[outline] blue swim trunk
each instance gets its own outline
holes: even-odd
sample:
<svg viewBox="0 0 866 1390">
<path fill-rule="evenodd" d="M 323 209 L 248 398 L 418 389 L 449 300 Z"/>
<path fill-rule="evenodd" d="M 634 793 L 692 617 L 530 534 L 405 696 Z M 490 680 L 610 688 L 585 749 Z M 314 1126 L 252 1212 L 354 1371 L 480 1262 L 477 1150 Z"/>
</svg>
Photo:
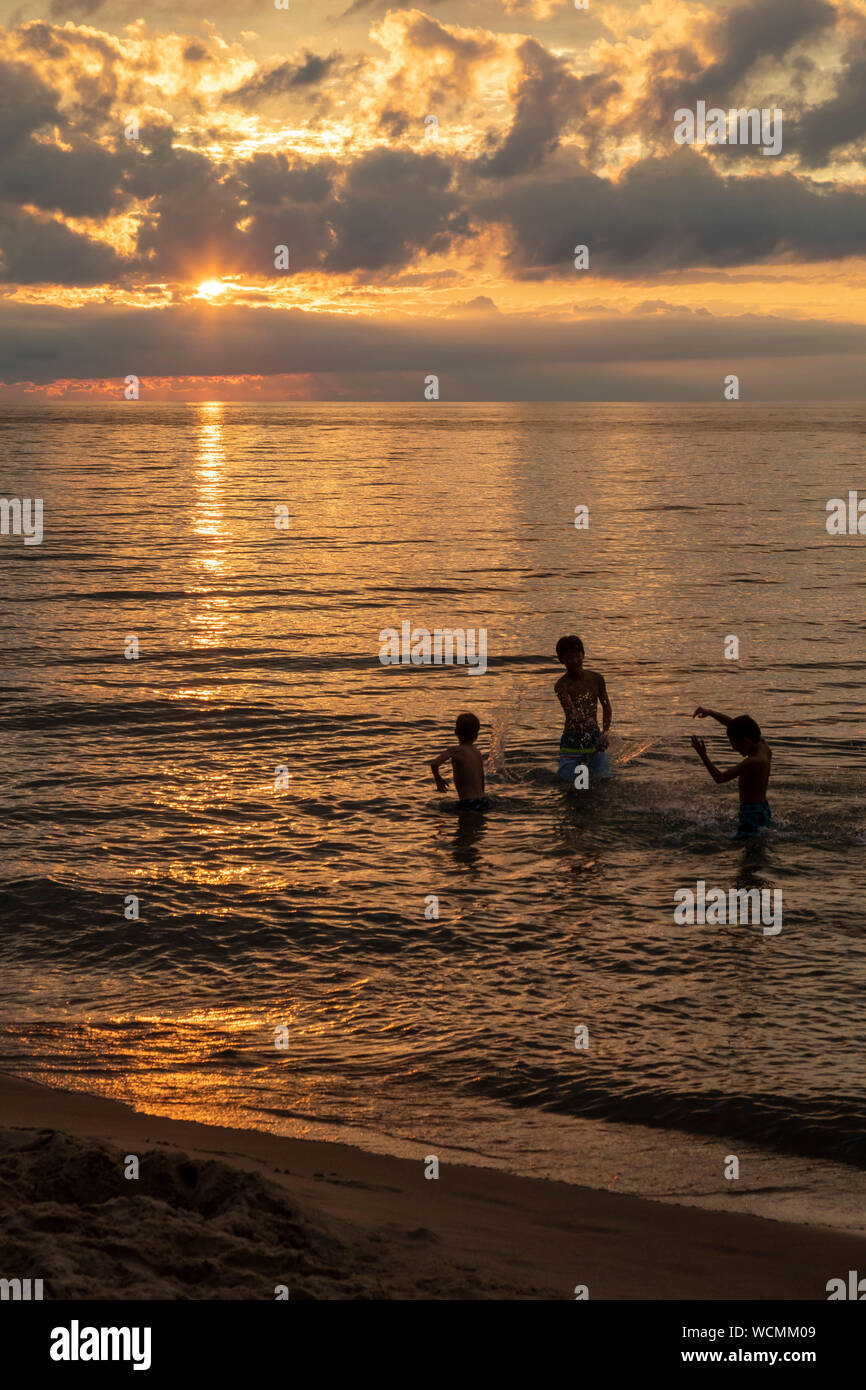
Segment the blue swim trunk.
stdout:
<svg viewBox="0 0 866 1390">
<path fill-rule="evenodd" d="M 479 812 L 483 812 L 489 810 L 490 803 L 486 795 L 478 798 L 462 798 L 458 803 L 458 811 L 469 810 Z"/>
<path fill-rule="evenodd" d="M 755 834 L 760 830 L 770 825 L 771 821 L 771 809 L 769 804 L 766 800 L 760 803 L 741 804 L 739 809 L 737 833 L 735 838 L 740 839 L 746 838 Z"/>
<path fill-rule="evenodd" d="M 611 768 L 606 753 L 598 747 L 604 735 L 598 726 L 590 726 L 584 730 L 565 728 L 560 743 L 557 776 L 567 781 L 573 786 L 577 768 L 584 764 L 588 769 L 591 777 L 602 778 L 611 777 Z"/>
</svg>

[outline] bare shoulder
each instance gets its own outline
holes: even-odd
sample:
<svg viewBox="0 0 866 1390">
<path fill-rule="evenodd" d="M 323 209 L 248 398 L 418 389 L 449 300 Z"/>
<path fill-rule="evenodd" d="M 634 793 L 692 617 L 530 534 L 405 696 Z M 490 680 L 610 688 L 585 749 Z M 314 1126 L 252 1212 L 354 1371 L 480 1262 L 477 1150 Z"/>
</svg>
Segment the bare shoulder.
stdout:
<svg viewBox="0 0 866 1390">
<path fill-rule="evenodd" d="M 769 761 L 769 749 L 764 753 L 759 749 L 755 752 L 744 756 L 742 760 L 737 766 L 737 772 L 742 773 L 748 769 L 758 767 Z"/>
<path fill-rule="evenodd" d="M 584 669 L 584 676 L 592 680 L 598 689 L 604 686 L 604 678 L 602 674 L 596 671 Z"/>
<path fill-rule="evenodd" d="M 564 685 L 568 678 L 567 675 L 564 674 L 555 681 L 554 688 L 555 692 L 559 692 L 559 691 Z"/>
</svg>

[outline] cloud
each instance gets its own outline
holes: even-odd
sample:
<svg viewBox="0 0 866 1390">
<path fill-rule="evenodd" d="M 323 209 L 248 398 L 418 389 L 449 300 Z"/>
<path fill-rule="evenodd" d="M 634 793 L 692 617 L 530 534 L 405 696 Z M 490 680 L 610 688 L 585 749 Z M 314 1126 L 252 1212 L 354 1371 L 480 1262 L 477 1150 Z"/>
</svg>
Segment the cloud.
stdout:
<svg viewBox="0 0 866 1390">
<path fill-rule="evenodd" d="M 275 246 L 289 246 L 292 273 L 318 268 L 334 239 L 329 218 L 335 199 L 335 182 L 343 173 L 336 161 L 325 159 L 316 161 L 276 154 L 260 153 L 237 167 L 237 180 L 245 203 L 244 212 L 250 221 L 243 235 L 244 268 L 253 276 L 273 274 Z"/>
<path fill-rule="evenodd" d="M 95 242 L 93 255 L 85 260 L 78 238 L 69 243 L 61 283 L 68 284 L 71 264 L 87 265 L 87 285 L 97 264 L 120 275 L 189 282 L 224 274 L 245 274 L 260 281 L 273 278 L 275 246 L 289 246 L 292 272 L 317 270 L 331 276 L 390 276 L 427 258 L 467 249 L 482 236 L 505 233 L 508 271 L 517 279 L 572 277 L 575 244 L 590 247 L 590 274 L 610 277 L 785 262 L 830 261 L 861 254 L 866 240 L 866 193 L 844 184 L 814 181 L 790 173 L 732 176 L 689 148 L 637 161 L 615 179 L 600 177 L 568 151 L 528 173 L 495 182 L 477 162 L 403 149 L 372 149 L 350 162 L 262 153 L 227 165 L 216 164 L 207 154 L 180 146 L 170 124 L 142 126 L 142 139 L 114 152 L 84 138 L 68 151 L 51 144 L 17 145 L 0 163 L 8 212 L 0 228 L 0 250 L 6 251 L 5 279 L 13 279 L 12 266 L 33 272 L 33 261 L 8 240 L 22 224 L 8 213 L 14 201 L 75 217 L 112 216 L 133 203 L 142 210 L 135 257 L 106 257 Z M 51 280 L 42 268 L 39 283 Z"/>
<path fill-rule="evenodd" d="M 442 23 L 415 9 L 390 13 L 371 29 L 371 38 L 388 54 L 388 61 L 380 70 L 378 100 L 382 109 L 404 113 L 410 121 L 419 121 L 429 110 L 441 115 L 449 105 L 459 110 L 481 94 L 484 81 L 496 73 L 502 74 L 513 61 L 513 42 L 483 29 L 470 29 Z"/>
<path fill-rule="evenodd" d="M 301 61 L 287 60 L 267 70 L 258 72 L 234 91 L 226 94 L 223 98 L 224 103 L 252 106 L 270 98 L 317 85 L 328 75 L 339 60 L 341 55 L 335 52 L 323 57 L 307 51 Z"/>
<path fill-rule="evenodd" d="M 207 46 L 197 39 L 192 39 L 183 47 L 183 56 L 184 62 L 191 64 L 198 64 L 211 61 L 211 55 L 208 50 Z"/>
<path fill-rule="evenodd" d="M 135 69 L 135 59 L 128 69 L 122 42 L 92 28 L 57 27 L 35 20 L 15 32 L 14 37 L 20 58 L 31 63 L 43 81 L 53 89 L 62 125 L 90 132 L 101 130 L 122 93 L 129 94 Z M 155 58 L 140 52 L 137 56 L 138 69 L 145 74 L 155 66 Z"/>
<path fill-rule="evenodd" d="M 504 9 L 509 14 L 527 14 L 534 18 L 543 19 L 548 18 L 562 5 L 569 3 L 569 0 L 500 0 Z"/>
<path fill-rule="evenodd" d="M 368 12 L 372 10 L 386 10 L 392 7 L 393 0 L 353 0 L 353 2 L 343 13 L 343 17 L 347 17 L 351 15 L 363 12 Z M 435 5 L 439 4 L 446 3 L 446 0 L 428 0 L 428 3 Z"/>
<path fill-rule="evenodd" d="M 519 71 L 510 95 L 514 113 L 511 125 L 504 139 L 494 153 L 480 161 L 479 170 L 490 177 L 506 177 L 538 166 L 558 145 L 562 131 L 571 123 L 586 117 L 589 103 L 598 104 L 619 90 L 617 82 L 595 75 L 576 78 L 561 59 L 555 56 L 534 39 L 526 39 L 517 50 Z"/>
<path fill-rule="evenodd" d="M 447 286 L 454 316 L 493 314 L 475 288 L 494 285 L 501 304 L 529 294 L 525 284 L 500 297 L 500 282 L 576 278 L 582 294 L 592 278 L 705 277 L 722 288 L 731 268 L 825 262 L 863 254 L 866 202 L 847 165 L 819 182 L 808 177 L 808 166 L 866 135 L 866 35 L 857 11 L 822 0 L 762 0 L 725 9 L 650 0 L 638 8 L 614 6 L 580 50 L 508 31 L 501 5 L 470 12 L 497 15 L 498 30 L 449 24 L 419 9 L 377 11 L 366 53 L 279 51 L 258 68 L 246 42 L 230 42 L 212 25 L 205 37 L 149 31 L 144 20 L 113 34 L 85 25 L 30 22 L 0 37 L 0 272 L 5 284 L 52 284 L 66 286 L 170 284 L 170 293 L 223 274 L 258 283 L 263 298 L 275 287 L 274 247 L 287 244 L 300 296 L 351 296 L 365 280 L 385 303 L 384 287 Z M 672 147 L 672 111 L 689 97 L 757 105 L 775 86 L 798 97 L 785 126 L 785 151 L 795 146 L 801 164 L 727 146 L 701 151 Z M 132 109 L 141 117 L 141 140 L 125 142 L 122 123 Z M 591 272 L 576 277 L 572 248 L 590 246 Z M 424 116 L 439 118 L 438 139 L 424 140 Z M 72 16 L 73 0 L 57 0 L 58 17 Z M 324 100 L 335 103 L 333 125 L 322 118 Z M 105 13 L 128 13 L 112 0 Z"/>
<path fill-rule="evenodd" d="M 550 383 L 559 391 L 568 379 L 580 398 L 581 384 L 629 365 L 638 375 L 664 367 L 668 392 L 686 372 L 696 370 L 704 393 L 721 400 L 723 371 L 743 371 L 745 362 L 773 362 L 778 381 L 808 370 L 814 375 L 817 361 L 828 359 L 827 380 L 832 384 L 834 370 L 861 381 L 866 358 L 866 325 L 750 316 L 724 318 L 684 313 L 582 318 L 577 333 L 573 316 L 564 319 L 498 314 L 406 320 L 260 309 L 185 307 L 139 311 L 104 305 L 67 309 L 7 302 L 0 317 L 0 380 L 7 382 L 111 378 L 119 383 L 128 372 L 141 377 L 146 399 L 148 377 L 325 374 L 364 379 L 374 393 L 377 375 L 408 380 L 410 398 L 422 399 L 424 376 L 433 371 L 462 399 L 505 391 L 517 399 L 550 398 Z"/>
<path fill-rule="evenodd" d="M 96 14 L 103 9 L 105 0 L 51 0 L 49 12 L 52 19 L 79 21 L 92 18 Z"/>
<path fill-rule="evenodd" d="M 126 163 L 125 157 L 85 137 L 76 140 L 72 147 L 62 148 L 56 144 L 30 141 L 25 147 L 0 147 L 0 196 L 4 201 L 30 205 L 47 210 L 56 210 L 72 217 L 97 219 L 109 216 L 124 203 L 122 184 Z"/>
<path fill-rule="evenodd" d="M 496 304 L 489 296 L 479 295 L 469 301 L 462 301 L 449 305 L 448 313 L 475 315 L 489 313 L 497 314 L 500 312 Z"/>
<path fill-rule="evenodd" d="M 287 206 L 300 203 L 321 203 L 332 195 L 334 180 L 340 167 L 333 159 L 314 160 L 280 154 L 261 152 L 237 166 L 237 176 L 244 184 L 247 198 L 252 204 L 260 206 Z"/>
<path fill-rule="evenodd" d="M 241 269 L 247 262 L 245 238 L 238 227 L 240 183 L 233 175 L 226 175 L 203 154 L 172 145 L 168 129 L 153 137 L 153 147 L 138 162 L 127 181 L 130 192 L 148 202 L 148 211 L 138 233 L 138 258 L 150 277 L 200 279 Z"/>
<path fill-rule="evenodd" d="M 29 67 L 17 62 L 0 61 L 0 152 L 18 147 L 34 133 L 49 124 L 60 120 L 56 97 L 51 88 Z"/>
<path fill-rule="evenodd" d="M 848 51 L 843 69 L 837 78 L 834 95 L 827 101 L 806 110 L 786 136 L 788 148 L 797 150 L 803 162 L 813 166 L 820 166 L 832 152 L 861 139 L 866 133 L 866 37 L 861 37 Z"/>
<path fill-rule="evenodd" d="M 489 196 L 479 197 L 475 212 L 485 220 L 506 222 L 513 231 L 512 269 L 518 274 L 530 269 L 573 276 L 573 246 L 585 243 L 590 249 L 590 269 L 611 276 L 698 266 L 732 267 L 786 257 L 805 261 L 830 260 L 862 254 L 866 239 L 866 194 L 845 185 L 815 182 L 789 174 L 724 177 L 709 160 L 684 147 L 669 155 L 637 161 L 616 180 L 603 179 L 572 160 L 563 159 L 560 166 L 513 182 Z"/>
<path fill-rule="evenodd" d="M 402 150 L 377 149 L 363 155 L 349 167 L 327 216 L 335 238 L 324 259 L 325 268 L 338 273 L 363 269 L 375 271 L 397 269 L 409 263 L 418 252 L 433 253 L 447 250 L 458 238 L 472 235 L 471 226 L 456 191 L 452 191 L 453 166 L 450 160 L 431 153 L 418 155 Z"/>
<path fill-rule="evenodd" d="M 378 149 L 365 153 L 345 167 L 332 160 L 314 161 L 264 154 L 234 166 L 230 174 L 221 173 L 202 153 L 172 147 L 170 133 L 164 131 L 160 142 L 127 179 L 130 191 L 148 201 L 148 213 L 139 235 L 139 260 L 150 277 L 192 279 L 241 272 L 265 279 L 274 275 L 274 247 L 288 245 L 292 271 L 320 269 L 335 276 L 353 273 L 388 274 L 411 263 L 419 255 L 444 251 L 474 233 L 458 193 L 451 187 L 454 171 L 451 162 L 433 153 Z"/>
<path fill-rule="evenodd" d="M 714 101 L 717 96 L 727 101 L 727 96 L 758 63 L 767 59 L 780 59 L 805 38 L 812 38 L 835 23 L 836 11 L 827 0 L 752 0 L 725 12 L 718 20 L 712 36 L 719 55 L 694 78 L 691 89 L 695 96 Z"/>
<path fill-rule="evenodd" d="M 118 279 L 129 269 L 128 263 L 110 246 L 79 233 L 56 221 L 35 217 L 6 203 L 0 203 L 0 280 L 26 285 L 88 286 L 109 283 Z"/>
<path fill-rule="evenodd" d="M 675 109 L 683 107 L 693 108 L 698 99 L 720 107 L 776 105 L 769 99 L 780 82 L 783 92 L 799 82 L 799 66 L 788 56 L 801 45 L 816 42 L 835 25 L 837 13 L 828 0 L 753 0 L 723 11 L 672 5 L 661 10 L 662 22 L 652 25 L 646 38 L 629 33 L 617 44 L 599 43 L 596 50 L 600 73 L 621 83 L 627 96 L 600 121 L 604 130 L 588 132 L 587 146 L 589 150 L 608 149 L 611 141 L 637 136 L 644 147 L 669 143 Z M 788 75 L 778 66 L 784 60 Z M 646 18 L 651 9 L 638 12 Z"/>
</svg>

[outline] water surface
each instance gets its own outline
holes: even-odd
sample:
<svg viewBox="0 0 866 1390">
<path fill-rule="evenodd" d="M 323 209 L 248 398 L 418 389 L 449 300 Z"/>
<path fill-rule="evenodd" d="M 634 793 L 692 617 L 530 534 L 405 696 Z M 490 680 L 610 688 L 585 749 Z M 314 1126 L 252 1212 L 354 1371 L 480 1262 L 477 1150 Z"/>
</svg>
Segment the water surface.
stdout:
<svg viewBox="0 0 866 1390">
<path fill-rule="evenodd" d="M 865 541 L 827 536 L 825 503 L 863 480 L 864 407 L 572 405 L 155 405 L 2 407 L 2 494 L 44 498 L 43 545 L 1 538 L 3 670 L 0 715 L 6 766 L 0 813 L 0 1062 L 23 1075 L 116 1096 L 163 1113 L 351 1141 L 395 1152 L 437 1153 L 578 1182 L 863 1228 L 864 1115 L 863 735 Z M 554 779 L 561 716 L 553 693 L 556 637 L 580 633 L 590 667 L 603 671 L 614 707 L 613 782 L 572 794 Z M 757 717 L 773 747 L 773 830 L 756 850 L 732 842 L 736 791 L 712 783 L 687 744 L 697 729 L 723 765 L 732 760 L 721 728 L 689 719 L 697 702 Z M 464 708 L 477 712 L 492 762 L 490 815 L 461 819 L 435 791 L 427 767 Z M 672 894 L 697 882 L 782 889 L 784 929 L 675 927 Z M 378 632 L 406 620 L 416 627 L 486 628 L 489 670 L 381 666 Z M 743 1158 L 739 1185 L 722 1178 L 727 1154 Z M 577 505 L 590 506 L 588 531 L 573 526 Z M 574 1050 L 578 1024 L 590 1028 L 589 1050 Z M 724 659 L 729 634 L 740 638 L 740 660 Z M 439 897 L 439 920 L 424 919 L 428 894 Z M 140 919 L 124 917 L 128 895 L 140 899 Z M 289 531 L 275 528 L 278 505 L 289 507 Z M 128 636 L 138 637 L 138 660 L 123 657 Z M 277 1051 L 274 1030 L 285 1025 L 290 1045 Z"/>
</svg>

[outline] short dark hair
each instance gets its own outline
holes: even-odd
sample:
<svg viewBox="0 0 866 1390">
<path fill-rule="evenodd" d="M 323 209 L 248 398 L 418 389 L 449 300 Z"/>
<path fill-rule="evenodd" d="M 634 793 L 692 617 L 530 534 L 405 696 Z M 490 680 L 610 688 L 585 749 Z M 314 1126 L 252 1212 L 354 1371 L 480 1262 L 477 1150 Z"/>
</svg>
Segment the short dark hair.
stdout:
<svg viewBox="0 0 866 1390">
<path fill-rule="evenodd" d="M 480 730 L 480 722 L 475 714 L 470 712 L 463 712 L 456 718 L 455 733 L 460 741 L 474 741 L 477 737 Z"/>
<path fill-rule="evenodd" d="M 561 661 L 564 657 L 573 652 L 584 653 L 584 647 L 580 637 L 573 635 L 561 637 L 557 642 L 556 647 L 556 655 Z"/>
<path fill-rule="evenodd" d="M 749 715 L 741 715 L 731 720 L 728 726 L 729 739 L 733 742 L 747 740 L 757 742 L 762 738 L 760 727 Z"/>
</svg>

